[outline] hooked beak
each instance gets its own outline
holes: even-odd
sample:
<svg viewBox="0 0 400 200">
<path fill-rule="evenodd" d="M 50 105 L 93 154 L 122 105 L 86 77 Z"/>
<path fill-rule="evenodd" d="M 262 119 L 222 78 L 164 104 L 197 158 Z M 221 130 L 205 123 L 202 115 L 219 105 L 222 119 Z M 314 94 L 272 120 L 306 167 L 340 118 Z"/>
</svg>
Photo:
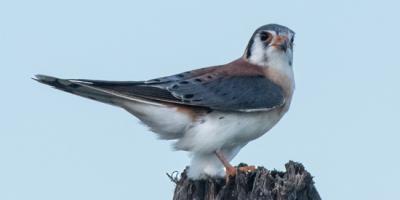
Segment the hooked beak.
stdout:
<svg viewBox="0 0 400 200">
<path fill-rule="evenodd" d="M 271 46 L 278 48 L 284 51 L 286 51 L 288 49 L 289 45 L 289 40 L 287 36 L 281 35 L 276 35 L 273 39 L 270 45 Z"/>
</svg>

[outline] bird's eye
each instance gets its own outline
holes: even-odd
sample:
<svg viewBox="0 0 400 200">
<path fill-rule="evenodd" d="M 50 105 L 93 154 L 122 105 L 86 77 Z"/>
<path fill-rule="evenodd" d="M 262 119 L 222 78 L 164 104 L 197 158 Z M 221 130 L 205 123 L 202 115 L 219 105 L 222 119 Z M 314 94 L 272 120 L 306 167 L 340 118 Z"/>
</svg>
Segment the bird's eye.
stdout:
<svg viewBox="0 0 400 200">
<path fill-rule="evenodd" d="M 268 32 L 261 32 L 260 35 L 260 40 L 264 42 L 265 42 L 269 41 L 272 37 L 272 35 Z"/>
</svg>

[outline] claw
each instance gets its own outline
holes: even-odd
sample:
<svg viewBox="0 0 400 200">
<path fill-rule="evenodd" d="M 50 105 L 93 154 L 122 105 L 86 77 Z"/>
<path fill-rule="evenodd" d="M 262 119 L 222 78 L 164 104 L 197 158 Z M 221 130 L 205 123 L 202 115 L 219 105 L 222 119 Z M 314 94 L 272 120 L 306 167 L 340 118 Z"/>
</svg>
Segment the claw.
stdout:
<svg viewBox="0 0 400 200">
<path fill-rule="evenodd" d="M 239 167 L 238 170 L 240 171 L 249 173 L 250 172 L 256 171 L 256 167 L 254 166 L 241 166 L 243 167 Z"/>
</svg>

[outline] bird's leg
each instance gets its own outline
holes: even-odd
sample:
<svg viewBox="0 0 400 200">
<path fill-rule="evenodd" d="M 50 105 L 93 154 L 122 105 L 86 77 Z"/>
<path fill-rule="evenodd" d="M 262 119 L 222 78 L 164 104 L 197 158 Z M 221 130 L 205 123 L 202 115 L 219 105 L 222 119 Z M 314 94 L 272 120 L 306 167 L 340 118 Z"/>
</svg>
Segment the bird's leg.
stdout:
<svg viewBox="0 0 400 200">
<path fill-rule="evenodd" d="M 230 176 L 235 176 L 237 172 L 235 167 L 232 166 L 222 153 L 218 149 L 215 153 L 217 157 L 222 163 L 224 166 L 226 170 L 227 180 L 228 180 Z"/>
<path fill-rule="evenodd" d="M 221 162 L 224 166 L 226 171 L 226 175 L 225 180 L 226 178 L 226 183 L 228 183 L 230 179 L 230 177 L 232 177 L 236 176 L 237 172 L 237 170 L 244 172 L 252 172 L 256 170 L 256 167 L 254 166 L 246 166 L 238 167 L 238 169 L 231 165 L 227 159 L 225 157 L 221 151 L 217 150 L 215 153 L 217 157 Z"/>
</svg>

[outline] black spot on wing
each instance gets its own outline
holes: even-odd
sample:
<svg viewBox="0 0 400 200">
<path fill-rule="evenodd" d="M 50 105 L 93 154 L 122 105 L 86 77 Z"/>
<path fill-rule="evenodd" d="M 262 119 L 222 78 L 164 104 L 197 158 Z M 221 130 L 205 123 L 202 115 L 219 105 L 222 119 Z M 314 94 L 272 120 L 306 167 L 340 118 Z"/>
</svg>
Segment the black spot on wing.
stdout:
<svg viewBox="0 0 400 200">
<path fill-rule="evenodd" d="M 282 89 L 271 81 L 262 76 L 239 76 L 235 77 L 216 77 L 210 81 L 198 82 L 194 79 L 193 80 L 189 79 L 184 84 L 180 84 L 178 88 L 171 88 L 170 90 L 174 97 L 183 99 L 183 102 L 191 105 L 208 107 L 213 109 L 228 110 L 260 109 L 268 109 L 282 104 L 284 100 Z"/>
<path fill-rule="evenodd" d="M 192 94 L 185 94 L 183 97 L 187 99 L 193 98 L 195 96 Z"/>
</svg>

